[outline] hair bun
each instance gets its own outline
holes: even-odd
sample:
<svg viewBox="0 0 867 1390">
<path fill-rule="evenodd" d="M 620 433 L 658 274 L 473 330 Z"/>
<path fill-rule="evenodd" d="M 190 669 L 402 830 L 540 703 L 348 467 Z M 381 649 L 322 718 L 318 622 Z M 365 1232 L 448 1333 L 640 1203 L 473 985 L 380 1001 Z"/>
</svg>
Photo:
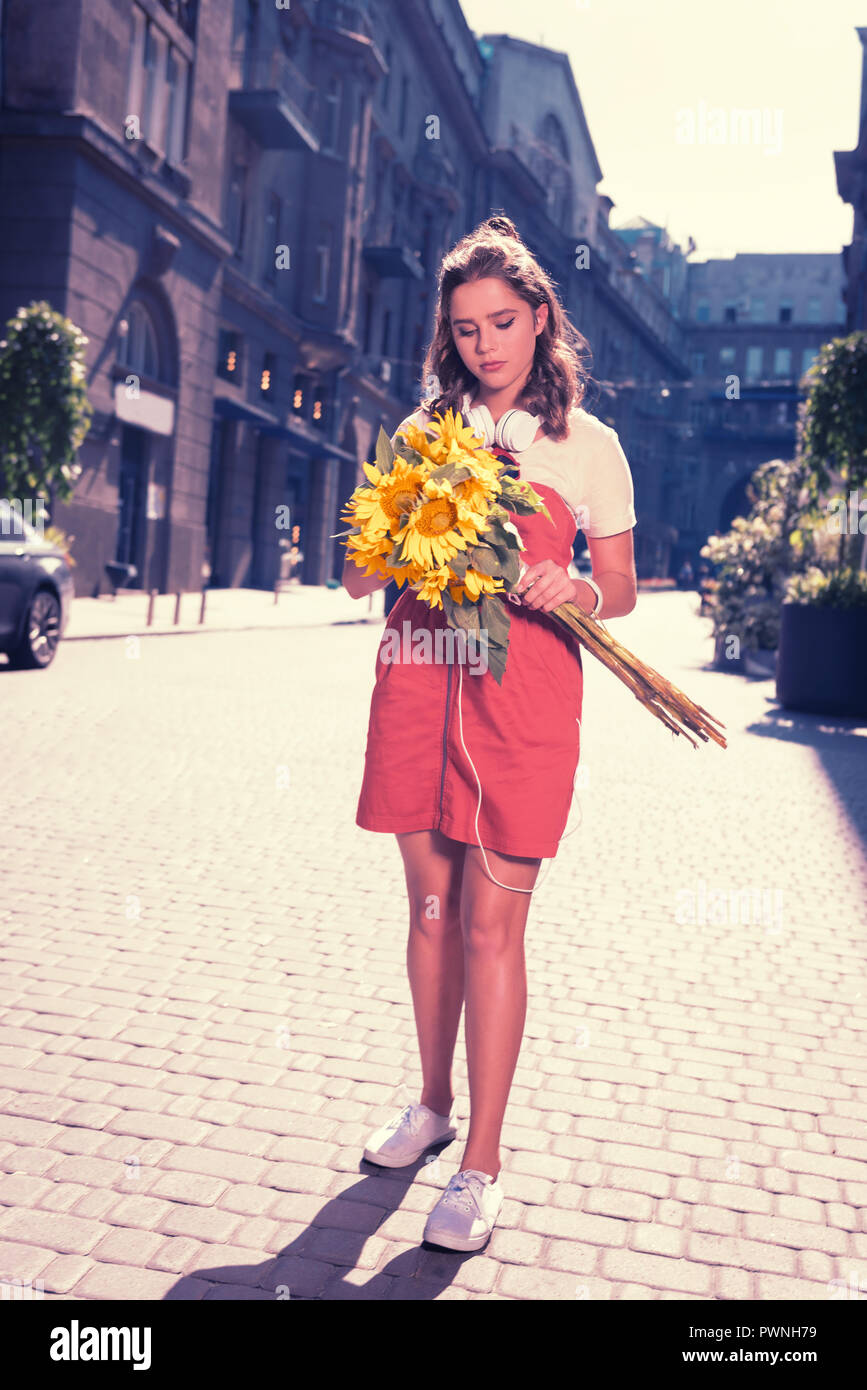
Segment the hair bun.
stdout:
<svg viewBox="0 0 867 1390">
<path fill-rule="evenodd" d="M 487 219 L 483 226 L 502 235 L 521 242 L 522 240 L 512 220 L 503 214 L 495 214 Z"/>
</svg>

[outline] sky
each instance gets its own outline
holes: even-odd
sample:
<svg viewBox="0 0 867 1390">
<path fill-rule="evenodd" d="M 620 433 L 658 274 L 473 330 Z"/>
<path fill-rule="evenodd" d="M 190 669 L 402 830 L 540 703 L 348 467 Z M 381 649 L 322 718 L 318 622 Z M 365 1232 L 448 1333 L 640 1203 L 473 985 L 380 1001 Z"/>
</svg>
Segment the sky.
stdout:
<svg viewBox="0 0 867 1390">
<path fill-rule="evenodd" d="M 610 222 L 614 228 L 639 214 L 665 227 L 684 248 L 690 234 L 697 244 L 695 260 L 747 252 L 836 252 L 851 240 L 853 213 L 837 192 L 833 153 L 857 145 L 863 51 L 855 27 L 867 27 L 867 0 L 553 0 L 462 0 L 463 13 L 474 34 L 506 33 L 568 54 L 603 177 L 597 189 L 615 200 Z M 755 112 L 746 141 L 736 110 Z"/>
</svg>

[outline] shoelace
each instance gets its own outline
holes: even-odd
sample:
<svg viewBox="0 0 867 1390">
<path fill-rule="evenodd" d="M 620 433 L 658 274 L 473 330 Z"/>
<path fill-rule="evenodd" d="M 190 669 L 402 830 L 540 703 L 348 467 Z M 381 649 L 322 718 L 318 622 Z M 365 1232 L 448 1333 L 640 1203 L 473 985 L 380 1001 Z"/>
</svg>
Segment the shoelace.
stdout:
<svg viewBox="0 0 867 1390">
<path fill-rule="evenodd" d="M 406 1122 L 411 1133 L 415 1134 L 420 1126 L 424 1119 L 421 1106 L 410 1104 L 387 1126 L 393 1130 L 397 1130 Z"/>
<path fill-rule="evenodd" d="M 466 1171 L 454 1175 L 450 1181 L 442 1199 L 443 1204 L 461 1209 L 471 1213 L 475 1210 L 480 1216 L 482 1213 L 481 1204 L 478 1194 L 479 1190 L 483 1185 L 480 1178 Z"/>
</svg>

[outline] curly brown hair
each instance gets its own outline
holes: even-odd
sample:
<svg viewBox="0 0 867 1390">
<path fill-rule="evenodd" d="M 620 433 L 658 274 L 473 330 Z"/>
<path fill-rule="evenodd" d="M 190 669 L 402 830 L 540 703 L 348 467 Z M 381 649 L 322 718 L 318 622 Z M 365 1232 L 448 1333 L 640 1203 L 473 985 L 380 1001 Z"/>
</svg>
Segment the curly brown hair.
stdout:
<svg viewBox="0 0 867 1390">
<path fill-rule="evenodd" d="M 548 306 L 547 321 L 537 337 L 533 364 L 521 398 L 525 409 L 540 418 L 548 435 L 563 441 L 569 434 L 568 413 L 573 407 L 581 405 L 592 380 L 588 365 L 591 355 L 589 343 L 568 319 L 555 292 L 554 283 L 529 250 L 510 218 L 496 213 L 467 234 L 443 257 L 438 276 L 438 295 L 434 332 L 423 364 L 423 381 L 434 379 L 433 392 L 420 402 L 429 413 L 461 410 L 464 393 L 473 391 L 477 379 L 465 366 L 454 344 L 450 316 L 451 294 L 458 285 L 487 277 L 499 277 L 535 311 L 545 302 Z"/>
</svg>

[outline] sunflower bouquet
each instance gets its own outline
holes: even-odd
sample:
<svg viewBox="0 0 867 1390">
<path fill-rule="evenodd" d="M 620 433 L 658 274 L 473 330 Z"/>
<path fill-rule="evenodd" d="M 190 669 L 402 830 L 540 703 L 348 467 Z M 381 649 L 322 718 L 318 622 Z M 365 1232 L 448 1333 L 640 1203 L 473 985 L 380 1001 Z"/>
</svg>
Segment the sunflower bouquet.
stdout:
<svg viewBox="0 0 867 1390">
<path fill-rule="evenodd" d="M 396 450 L 382 428 L 377 441 L 375 465 L 365 462 L 362 466 L 370 485 L 356 488 L 341 519 L 356 523 L 345 535 L 347 551 L 366 575 L 376 575 L 413 588 L 429 606 L 442 609 L 449 625 L 468 636 L 486 631 L 489 670 L 500 684 L 505 670 L 510 617 L 498 595 L 508 593 L 519 577 L 522 540 L 509 514 L 527 515 L 540 510 L 551 517 L 540 495 L 516 475 L 513 467 L 478 445 L 478 437 L 451 411 L 436 417 L 425 429 L 409 424 L 400 437 Z"/>
<path fill-rule="evenodd" d="M 488 667 L 499 685 L 505 672 L 510 628 L 509 604 L 503 602 L 520 578 L 523 543 L 510 515 L 550 514 L 538 492 L 517 476 L 516 465 L 485 450 L 478 435 L 449 408 L 444 417 L 438 413 L 425 428 L 410 424 L 398 435 L 395 448 L 381 427 L 376 446 L 375 462 L 361 465 L 369 484 L 355 488 L 340 518 L 352 525 L 333 539 L 344 539 L 348 554 L 364 573 L 411 587 L 430 606 L 443 610 L 448 625 L 468 638 L 485 633 Z M 564 603 L 550 614 L 631 689 L 638 699 L 674 733 L 691 731 L 725 746 L 725 740 L 712 726 L 719 722 L 615 640 L 600 621 L 573 603 Z"/>
</svg>

